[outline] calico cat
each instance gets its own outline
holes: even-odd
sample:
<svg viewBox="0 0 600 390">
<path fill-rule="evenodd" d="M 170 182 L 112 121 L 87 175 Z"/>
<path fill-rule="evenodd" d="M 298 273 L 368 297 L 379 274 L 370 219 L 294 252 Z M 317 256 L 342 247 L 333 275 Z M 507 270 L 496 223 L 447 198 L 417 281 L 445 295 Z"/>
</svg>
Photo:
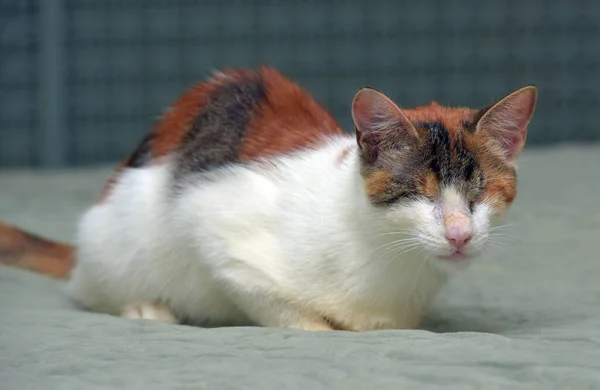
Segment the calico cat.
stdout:
<svg viewBox="0 0 600 390">
<path fill-rule="evenodd" d="M 82 216 L 78 230 L 76 260 L 71 273 L 73 249 L 62 243 L 53 253 L 52 244 L 9 227 L 1 227 L 3 262 L 59 276 L 70 277 L 67 286 L 69 296 L 85 309 L 133 318 L 146 318 L 175 323 L 183 321 L 206 325 L 255 325 L 316 330 L 334 329 L 360 331 L 389 328 L 416 328 L 427 305 L 453 272 L 463 268 L 483 250 L 495 226 L 511 205 L 516 193 L 516 159 L 524 145 L 538 95 L 535 87 L 527 86 L 482 109 L 444 107 L 434 102 L 422 107 L 402 109 L 381 92 L 371 88 L 359 89 L 351 106 L 356 135 L 344 134 L 332 116 L 299 86 L 270 67 L 256 70 L 224 70 L 184 94 L 110 178 L 98 202 Z"/>
</svg>

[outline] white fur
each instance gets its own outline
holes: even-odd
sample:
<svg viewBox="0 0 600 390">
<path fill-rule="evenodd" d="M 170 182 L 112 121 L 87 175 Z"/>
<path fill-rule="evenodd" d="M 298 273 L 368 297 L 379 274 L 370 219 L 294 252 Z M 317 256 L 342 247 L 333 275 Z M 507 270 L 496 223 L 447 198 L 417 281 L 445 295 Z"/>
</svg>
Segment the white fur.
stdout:
<svg viewBox="0 0 600 390">
<path fill-rule="evenodd" d="M 424 200 L 384 208 L 373 207 L 366 199 L 354 138 L 343 136 L 314 151 L 307 151 L 263 164 L 231 166 L 190 179 L 178 196 L 173 195 L 170 182 L 173 165 L 167 160 L 151 167 L 124 171 L 107 200 L 89 210 L 82 218 L 79 231 L 77 265 L 67 286 L 71 296 L 82 305 L 92 310 L 120 315 L 129 305 L 147 302 L 163 302 L 179 317 L 206 324 L 254 324 L 309 329 L 328 329 L 324 316 L 344 328 L 355 330 L 415 327 L 426 305 L 443 284 L 448 273 L 461 265 L 434 257 L 449 252 L 436 204 Z M 467 250 L 477 252 L 488 234 L 489 208 L 480 204 L 473 216 L 474 237 Z M 341 164 L 339 158 L 348 146 L 353 150 Z"/>
</svg>

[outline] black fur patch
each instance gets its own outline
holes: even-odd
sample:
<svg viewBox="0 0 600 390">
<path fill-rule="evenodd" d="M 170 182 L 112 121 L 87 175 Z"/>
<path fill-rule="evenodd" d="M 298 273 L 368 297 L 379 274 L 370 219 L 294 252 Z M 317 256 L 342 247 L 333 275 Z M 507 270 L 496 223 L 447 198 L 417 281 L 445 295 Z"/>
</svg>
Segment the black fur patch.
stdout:
<svg viewBox="0 0 600 390">
<path fill-rule="evenodd" d="M 186 135 L 178 154 L 178 160 L 174 178 L 178 180 L 192 173 L 202 172 L 220 166 L 238 161 L 238 151 L 242 145 L 245 132 L 255 109 L 266 97 L 265 85 L 258 75 L 256 77 L 238 81 L 233 81 L 214 92 Z"/>
<path fill-rule="evenodd" d="M 428 130 L 429 138 L 430 160 L 430 169 L 437 175 L 441 185 L 453 185 L 469 192 L 474 190 L 473 186 L 479 187 L 479 168 L 473 154 L 463 147 L 460 138 L 451 143 L 449 131 L 439 122 L 425 122 L 418 125 Z M 481 189 L 477 188 L 477 192 Z"/>
<path fill-rule="evenodd" d="M 130 156 L 124 165 L 129 168 L 138 168 L 143 166 L 147 164 L 152 158 L 151 149 L 150 144 L 154 136 L 152 132 L 144 137 L 138 146 Z"/>
<path fill-rule="evenodd" d="M 491 104 L 479 110 L 469 119 L 464 121 L 463 126 L 463 128 L 467 131 L 471 133 L 474 133 L 476 129 L 478 123 L 483 116 L 488 110 L 494 106 L 494 104 Z"/>
<path fill-rule="evenodd" d="M 448 131 L 438 122 L 433 122 L 429 123 L 424 123 L 420 125 L 429 131 L 429 142 L 431 162 L 431 169 L 438 177 L 442 183 L 447 184 L 451 181 L 453 172 L 451 153 L 451 144 Z"/>
</svg>

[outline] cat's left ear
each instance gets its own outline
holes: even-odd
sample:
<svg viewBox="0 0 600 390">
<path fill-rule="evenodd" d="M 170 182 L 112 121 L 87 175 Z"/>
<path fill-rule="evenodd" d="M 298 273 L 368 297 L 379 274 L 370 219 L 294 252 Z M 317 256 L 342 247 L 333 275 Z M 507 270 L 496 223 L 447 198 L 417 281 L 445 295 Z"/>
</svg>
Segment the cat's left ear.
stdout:
<svg viewBox="0 0 600 390">
<path fill-rule="evenodd" d="M 476 133 L 480 133 L 484 132 L 488 134 L 497 146 L 499 146 L 509 162 L 514 162 L 523 148 L 527 137 L 527 128 L 535 110 L 537 98 L 537 88 L 534 86 L 526 86 L 508 95 L 496 103 L 484 113 L 478 121 L 476 127 Z"/>
<path fill-rule="evenodd" d="M 364 162 L 371 164 L 375 162 L 381 152 L 390 149 L 397 149 L 418 140 L 418 134 L 413 125 L 403 112 L 392 100 L 382 93 L 372 88 L 362 88 L 356 94 L 352 104 L 352 115 L 355 126 L 356 137 L 361 152 L 361 156 Z"/>
</svg>

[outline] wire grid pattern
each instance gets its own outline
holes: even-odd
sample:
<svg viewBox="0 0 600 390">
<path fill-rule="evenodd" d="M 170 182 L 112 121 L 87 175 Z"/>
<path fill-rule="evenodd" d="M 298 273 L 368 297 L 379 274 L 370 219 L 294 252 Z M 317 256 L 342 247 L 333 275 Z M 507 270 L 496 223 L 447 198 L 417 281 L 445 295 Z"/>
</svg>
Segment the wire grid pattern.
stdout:
<svg viewBox="0 0 600 390">
<path fill-rule="evenodd" d="M 354 93 L 361 86 L 370 85 L 385 92 L 402 106 L 420 105 L 432 100 L 451 105 L 482 106 L 522 86 L 535 83 L 540 89 L 540 98 L 528 140 L 529 144 L 600 140 L 599 82 L 600 2 L 593 0 L 501 0 L 490 2 L 475 0 L 429 0 L 411 1 L 389 0 L 305 0 L 301 2 L 278 0 L 178 0 L 61 0 L 64 23 L 55 27 L 61 30 L 62 71 L 56 72 L 62 91 L 60 99 L 62 129 L 57 132 L 62 148 L 57 165 L 77 166 L 122 159 L 178 95 L 219 67 L 252 67 L 262 64 L 272 65 L 299 82 L 332 112 L 346 130 L 353 130 L 349 110 Z M 39 5 L 46 0 L 14 1 L 0 0 L 2 30 L 0 54 L 0 166 L 48 166 L 43 156 L 58 145 L 49 136 L 43 99 L 39 99 L 39 77 L 45 68 L 40 59 Z"/>
<path fill-rule="evenodd" d="M 38 137 L 37 93 L 38 89 L 37 70 L 35 65 L 37 61 L 38 43 L 35 27 L 37 8 L 33 1 L 11 2 L 0 0 L 0 167 L 15 165 L 38 165 L 39 161 L 36 155 L 36 141 Z"/>
</svg>

